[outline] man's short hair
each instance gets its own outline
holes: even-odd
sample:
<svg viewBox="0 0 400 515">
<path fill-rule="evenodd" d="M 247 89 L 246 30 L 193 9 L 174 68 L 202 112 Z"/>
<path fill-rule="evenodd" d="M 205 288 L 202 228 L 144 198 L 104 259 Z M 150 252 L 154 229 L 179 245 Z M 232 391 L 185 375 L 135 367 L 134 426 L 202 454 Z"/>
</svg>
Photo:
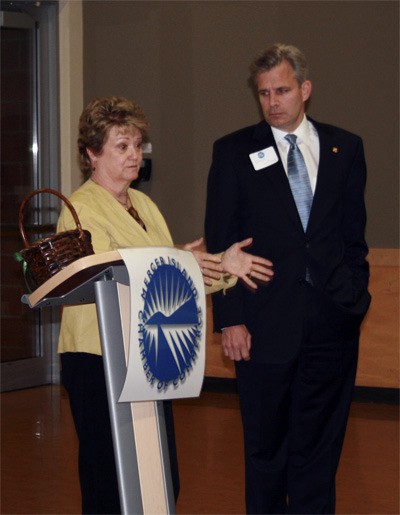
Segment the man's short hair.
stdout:
<svg viewBox="0 0 400 515">
<path fill-rule="evenodd" d="M 285 61 L 288 62 L 295 72 L 295 77 L 300 86 L 306 79 L 307 81 L 308 71 L 307 64 L 305 56 L 297 47 L 290 45 L 280 43 L 276 43 L 263 51 L 254 59 L 249 68 L 250 72 L 250 76 L 249 81 L 252 86 L 256 88 L 257 77 L 264 72 L 269 71 L 280 64 Z"/>
</svg>

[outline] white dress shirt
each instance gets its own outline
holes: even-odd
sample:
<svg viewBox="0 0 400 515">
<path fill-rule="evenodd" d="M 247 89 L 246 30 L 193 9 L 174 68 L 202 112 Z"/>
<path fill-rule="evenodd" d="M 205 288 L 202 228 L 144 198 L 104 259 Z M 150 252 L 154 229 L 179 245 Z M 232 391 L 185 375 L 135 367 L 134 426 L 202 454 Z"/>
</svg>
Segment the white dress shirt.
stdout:
<svg viewBox="0 0 400 515">
<path fill-rule="evenodd" d="M 319 162 L 319 154 L 320 149 L 318 133 L 313 125 L 304 114 L 304 117 L 301 123 L 292 134 L 297 135 L 297 144 L 304 158 L 309 176 L 311 188 L 314 195 L 316 186 Z M 284 167 L 287 175 L 287 158 L 290 145 L 288 141 L 284 138 L 288 133 L 277 128 L 271 127 L 276 144 Z"/>
</svg>

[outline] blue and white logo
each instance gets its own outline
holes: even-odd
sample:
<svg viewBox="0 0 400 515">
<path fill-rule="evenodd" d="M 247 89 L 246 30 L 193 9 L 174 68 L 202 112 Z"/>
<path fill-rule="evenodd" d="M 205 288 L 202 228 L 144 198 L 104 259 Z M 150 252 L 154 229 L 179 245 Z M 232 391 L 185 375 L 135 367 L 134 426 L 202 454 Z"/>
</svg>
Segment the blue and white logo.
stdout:
<svg viewBox="0 0 400 515">
<path fill-rule="evenodd" d="M 197 303 L 198 293 L 190 277 L 175 259 L 169 258 L 165 260 L 161 258 L 153 262 L 148 271 L 145 286 L 142 290 L 143 308 L 139 315 L 139 347 L 144 371 L 148 382 L 159 390 L 165 390 L 171 386 L 175 388 L 186 378 L 196 361 L 201 336 L 202 322 L 202 312 Z"/>
<path fill-rule="evenodd" d="M 263 151 L 259 151 L 258 153 L 258 157 L 259 159 L 263 159 L 265 156 L 265 155 Z"/>
</svg>

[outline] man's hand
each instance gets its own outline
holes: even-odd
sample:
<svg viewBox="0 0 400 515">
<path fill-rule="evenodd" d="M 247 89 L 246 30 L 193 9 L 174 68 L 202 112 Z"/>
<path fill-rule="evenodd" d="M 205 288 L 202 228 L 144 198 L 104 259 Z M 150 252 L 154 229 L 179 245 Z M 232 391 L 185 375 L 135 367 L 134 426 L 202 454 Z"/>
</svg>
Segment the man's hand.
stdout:
<svg viewBox="0 0 400 515">
<path fill-rule="evenodd" d="M 222 332 L 222 345 L 225 356 L 235 361 L 245 360 L 246 361 L 250 359 L 251 337 L 245 325 L 227 326 Z"/>
<path fill-rule="evenodd" d="M 264 258 L 247 253 L 243 249 L 251 245 L 252 241 L 252 237 L 248 239 L 235 243 L 224 252 L 222 256 L 222 265 L 223 271 L 238 276 L 248 287 L 256 289 L 258 285 L 251 279 L 254 279 L 266 283 L 272 279 L 274 273 L 272 269 L 272 262 Z"/>
</svg>

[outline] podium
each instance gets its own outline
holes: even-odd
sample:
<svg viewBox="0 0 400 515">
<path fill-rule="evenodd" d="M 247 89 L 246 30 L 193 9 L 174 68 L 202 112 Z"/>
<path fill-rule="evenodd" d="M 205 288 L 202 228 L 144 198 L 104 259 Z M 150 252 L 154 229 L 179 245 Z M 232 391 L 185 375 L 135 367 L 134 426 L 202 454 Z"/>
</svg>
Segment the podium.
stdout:
<svg viewBox="0 0 400 515">
<path fill-rule="evenodd" d="M 118 251 L 97 254 L 79 259 L 52 277 L 32 293 L 24 295 L 21 300 L 32 308 L 38 308 L 96 303 L 105 374 L 122 514 L 175 514 L 175 504 L 173 491 L 163 407 L 163 400 L 181 397 L 194 397 L 199 395 L 204 374 L 205 338 L 205 318 L 201 321 L 203 341 L 197 347 L 197 352 L 186 372 L 182 374 L 182 363 L 188 360 L 187 353 L 188 341 L 183 341 L 184 345 L 178 346 L 184 336 L 176 336 L 177 318 L 172 319 L 169 308 L 168 314 L 173 322 L 173 339 L 162 324 L 157 326 L 161 339 L 166 333 L 166 340 L 173 351 L 174 358 L 180 369 L 180 379 L 185 383 L 190 382 L 190 375 L 194 365 L 200 368 L 193 392 L 179 394 L 179 379 L 160 382 L 171 387 L 155 388 L 154 381 L 148 385 L 150 394 L 141 392 L 138 400 L 121 402 L 121 393 L 125 390 L 125 398 L 135 397 L 137 392 L 129 393 L 128 379 L 131 360 L 138 362 L 137 355 L 129 347 L 129 322 L 132 317 L 130 302 L 132 274 L 127 263 L 127 255 L 123 258 Z M 146 254 L 142 272 L 146 276 L 144 280 L 148 286 L 150 266 L 154 261 L 154 256 L 163 263 L 163 273 L 172 265 L 174 274 L 181 258 L 190 253 L 169 248 L 147 248 L 143 249 L 131 249 L 142 261 L 142 254 Z M 200 270 L 194 282 L 199 289 L 200 307 L 196 307 L 199 314 L 203 308 L 205 314 L 204 293 Z M 184 267 L 179 266 L 178 274 L 183 274 L 184 281 L 188 279 L 193 292 L 192 279 Z M 143 370 L 139 363 L 133 363 L 138 368 L 132 373 L 143 381 Z M 173 282 L 168 277 L 162 287 L 171 289 Z M 140 289 L 144 278 L 135 279 L 136 283 Z M 155 324 L 154 320 L 147 319 L 147 324 Z M 160 339 L 157 343 L 158 347 L 164 342 Z M 192 330 L 190 335 L 201 334 Z M 172 297 L 170 290 L 165 297 Z M 141 327 L 146 321 L 145 317 L 141 322 Z M 195 276 L 197 264 L 194 265 Z"/>
</svg>

